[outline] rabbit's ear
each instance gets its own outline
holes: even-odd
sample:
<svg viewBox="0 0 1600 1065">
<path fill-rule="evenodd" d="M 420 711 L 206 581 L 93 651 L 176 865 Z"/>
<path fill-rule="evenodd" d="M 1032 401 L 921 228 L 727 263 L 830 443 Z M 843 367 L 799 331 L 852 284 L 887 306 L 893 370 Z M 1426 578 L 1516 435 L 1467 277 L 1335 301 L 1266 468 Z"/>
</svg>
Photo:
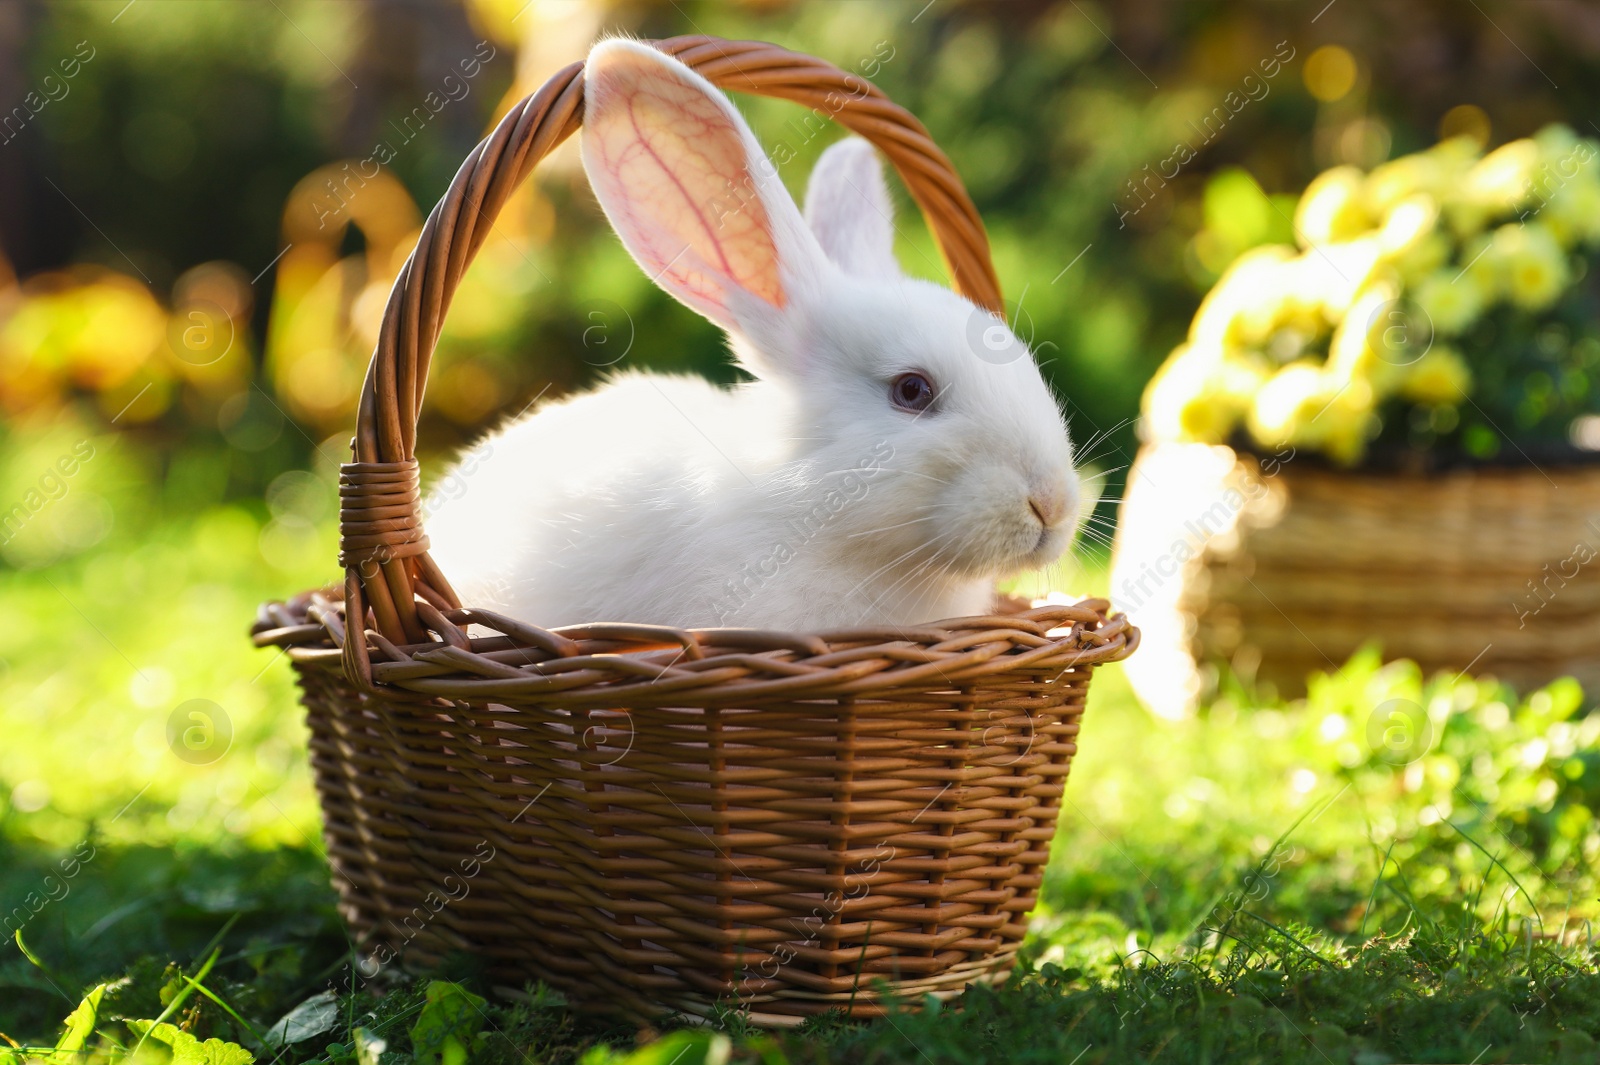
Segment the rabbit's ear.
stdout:
<svg viewBox="0 0 1600 1065">
<path fill-rule="evenodd" d="M 776 172 L 740 115 L 720 91 L 679 61 L 639 42 L 616 38 L 597 45 L 586 60 L 581 151 L 584 168 L 607 217 L 636 261 L 664 290 L 721 326 L 749 336 L 759 345 L 791 303 L 816 288 L 825 259 Z"/>
<path fill-rule="evenodd" d="M 893 209 L 876 151 L 867 140 L 853 135 L 827 148 L 815 165 L 808 184 L 805 202 L 805 218 L 825 253 L 840 268 L 854 275 L 887 278 L 902 276 L 894 251 Z"/>
</svg>

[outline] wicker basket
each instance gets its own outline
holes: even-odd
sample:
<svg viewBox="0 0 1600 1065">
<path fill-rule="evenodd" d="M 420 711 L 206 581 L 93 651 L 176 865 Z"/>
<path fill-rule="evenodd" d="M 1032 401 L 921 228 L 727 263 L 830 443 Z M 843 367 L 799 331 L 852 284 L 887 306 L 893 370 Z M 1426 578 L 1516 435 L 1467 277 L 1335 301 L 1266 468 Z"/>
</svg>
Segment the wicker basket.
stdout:
<svg viewBox="0 0 1600 1065">
<path fill-rule="evenodd" d="M 1308 673 L 1338 668 L 1364 643 L 1377 642 L 1387 658 L 1413 658 L 1427 671 L 1446 669 L 1491 675 L 1526 689 L 1572 674 L 1590 691 L 1600 691 L 1600 464 L 1457 470 L 1427 474 L 1343 472 L 1291 457 L 1264 461 L 1223 447 L 1168 443 L 1143 447 L 1131 472 L 1112 576 L 1113 599 L 1142 619 L 1147 648 L 1127 670 L 1136 690 L 1156 711 L 1173 717 L 1192 708 L 1211 663 L 1226 663 L 1291 695 L 1303 693 Z"/>
<path fill-rule="evenodd" d="M 582 64 L 572 64 L 516 107 L 469 157 L 429 220 L 392 293 L 360 404 L 355 460 L 341 468 L 343 593 L 312 593 L 264 607 L 253 631 L 258 645 L 287 647 L 303 689 L 329 853 L 344 912 L 363 950 L 362 975 L 396 957 L 408 968 L 432 966 L 454 951 L 481 956 L 500 987 L 543 979 L 584 1003 L 646 1017 L 707 1014 L 720 1000 L 747 1007 L 758 1024 L 787 1024 L 833 1008 L 880 1012 L 886 995 L 956 994 L 967 982 L 1004 979 L 1038 891 L 1093 666 L 1131 653 L 1139 634 L 1101 600 L 890 630 L 802 634 L 603 623 L 552 631 L 460 604 L 425 549 L 413 444 L 429 357 L 452 293 L 508 195 L 548 152 L 577 129 L 582 113 Z M 817 60 L 762 43 L 685 37 L 655 43 L 722 87 L 793 99 L 867 137 L 891 158 L 930 222 L 961 291 L 991 309 L 1001 306 L 983 228 L 959 180 L 922 126 L 870 84 Z"/>
</svg>

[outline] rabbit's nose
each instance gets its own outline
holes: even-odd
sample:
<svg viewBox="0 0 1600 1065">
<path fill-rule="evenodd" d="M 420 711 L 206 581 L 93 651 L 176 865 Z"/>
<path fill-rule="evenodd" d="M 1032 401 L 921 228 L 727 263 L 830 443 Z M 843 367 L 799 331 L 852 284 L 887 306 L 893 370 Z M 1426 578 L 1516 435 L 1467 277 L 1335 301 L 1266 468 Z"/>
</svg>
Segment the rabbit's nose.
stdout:
<svg viewBox="0 0 1600 1065">
<path fill-rule="evenodd" d="M 1036 488 L 1029 498 L 1029 504 L 1034 514 L 1045 528 L 1052 528 L 1060 524 L 1068 515 L 1071 505 L 1067 491 L 1058 486 Z"/>
</svg>

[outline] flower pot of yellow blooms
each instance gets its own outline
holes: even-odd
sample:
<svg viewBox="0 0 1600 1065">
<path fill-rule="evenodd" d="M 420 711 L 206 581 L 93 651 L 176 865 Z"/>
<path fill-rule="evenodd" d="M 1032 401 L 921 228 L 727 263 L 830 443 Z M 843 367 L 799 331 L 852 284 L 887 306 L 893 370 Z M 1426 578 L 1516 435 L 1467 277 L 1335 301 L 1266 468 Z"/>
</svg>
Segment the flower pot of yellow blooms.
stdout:
<svg viewBox="0 0 1600 1065">
<path fill-rule="evenodd" d="M 1225 672 L 1292 696 L 1310 671 L 1334 669 L 1365 644 L 1434 669 L 1468 670 L 1531 686 L 1568 673 L 1600 691 L 1600 255 L 1600 144 L 1553 126 L 1484 154 L 1471 139 L 1456 138 L 1365 172 L 1344 165 L 1322 174 L 1306 189 L 1293 216 L 1297 246 L 1258 246 L 1232 263 L 1203 300 L 1188 333 L 1143 394 L 1142 448 L 1130 473 L 1112 568 L 1112 597 L 1144 630 L 1144 652 L 1127 667 L 1136 690 L 1159 714 L 1185 714 Z"/>
</svg>

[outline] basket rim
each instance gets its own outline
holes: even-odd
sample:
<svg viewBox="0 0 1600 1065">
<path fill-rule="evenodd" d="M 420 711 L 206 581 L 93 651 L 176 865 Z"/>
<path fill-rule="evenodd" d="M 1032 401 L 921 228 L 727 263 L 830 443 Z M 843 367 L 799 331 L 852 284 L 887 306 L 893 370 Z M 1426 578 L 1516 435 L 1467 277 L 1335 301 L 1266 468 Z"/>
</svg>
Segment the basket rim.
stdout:
<svg viewBox="0 0 1600 1065">
<path fill-rule="evenodd" d="M 1138 647 L 1141 632 L 1104 599 L 1086 598 L 1075 603 L 1048 604 L 1019 611 L 949 619 L 909 628 L 875 627 L 808 633 L 732 628 L 678 628 L 627 623 L 592 623 L 547 630 L 490 611 L 468 608 L 437 609 L 420 604 L 434 639 L 398 646 L 370 629 L 365 634 L 375 651 L 368 690 L 429 703 L 440 698 L 598 709 L 627 709 L 744 706 L 818 699 L 848 699 L 973 686 L 999 674 L 1031 673 L 1054 680 L 1087 674 L 1093 666 L 1123 660 Z M 301 666 L 341 666 L 348 652 L 344 602 L 337 589 L 320 589 L 262 605 L 250 632 L 256 647 L 279 647 Z"/>
</svg>

